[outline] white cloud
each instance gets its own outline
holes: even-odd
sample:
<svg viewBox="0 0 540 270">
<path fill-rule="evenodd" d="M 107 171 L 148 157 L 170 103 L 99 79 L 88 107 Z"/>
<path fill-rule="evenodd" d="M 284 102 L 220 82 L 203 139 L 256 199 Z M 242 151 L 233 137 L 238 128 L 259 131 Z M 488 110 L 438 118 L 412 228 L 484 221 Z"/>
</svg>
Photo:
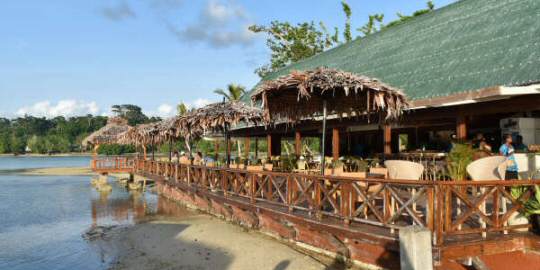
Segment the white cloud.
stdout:
<svg viewBox="0 0 540 270">
<path fill-rule="evenodd" d="M 19 108 L 16 113 L 19 116 L 32 115 L 30 116 L 53 118 L 59 116 L 63 116 L 67 117 L 84 115 L 91 114 L 95 115 L 99 114 L 100 110 L 96 102 L 88 102 L 76 100 L 61 100 L 54 104 L 49 101 L 44 101 L 38 102 L 32 105 Z"/>
<path fill-rule="evenodd" d="M 255 34 L 251 32 L 248 28 L 251 23 L 249 17 L 243 7 L 230 0 L 224 1 L 210 0 L 200 14 L 197 21 L 182 28 L 178 27 L 171 23 L 167 25 L 170 32 L 174 34 L 180 41 L 191 43 L 205 43 L 216 48 L 228 47 L 234 45 L 238 45 L 247 46 L 252 44 L 255 38 Z"/>
<path fill-rule="evenodd" d="M 158 107 L 158 112 L 160 116 L 173 116 L 175 113 L 173 106 L 172 106 L 168 104 L 163 104 Z"/>
<path fill-rule="evenodd" d="M 207 99 L 204 99 L 200 98 L 198 99 L 193 102 L 192 103 L 190 107 L 198 108 L 202 107 L 211 103 L 211 101 Z"/>
</svg>

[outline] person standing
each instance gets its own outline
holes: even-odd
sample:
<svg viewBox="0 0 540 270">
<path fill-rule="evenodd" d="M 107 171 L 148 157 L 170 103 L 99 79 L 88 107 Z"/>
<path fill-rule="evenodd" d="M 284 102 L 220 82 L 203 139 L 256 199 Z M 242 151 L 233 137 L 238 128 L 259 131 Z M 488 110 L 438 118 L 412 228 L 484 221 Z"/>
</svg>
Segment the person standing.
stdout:
<svg viewBox="0 0 540 270">
<path fill-rule="evenodd" d="M 506 157 L 506 171 L 505 180 L 514 180 L 518 179 L 518 168 L 514 154 L 515 150 L 512 144 L 512 136 L 508 134 L 504 136 L 504 144 L 500 146 L 499 153 L 502 155 Z"/>
</svg>

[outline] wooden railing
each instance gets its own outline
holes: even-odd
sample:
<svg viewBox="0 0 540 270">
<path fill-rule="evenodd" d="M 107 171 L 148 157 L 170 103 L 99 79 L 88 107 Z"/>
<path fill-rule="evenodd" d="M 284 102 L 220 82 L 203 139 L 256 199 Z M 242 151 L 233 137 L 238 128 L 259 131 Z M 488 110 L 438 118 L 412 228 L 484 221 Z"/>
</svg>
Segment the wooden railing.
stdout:
<svg viewBox="0 0 540 270">
<path fill-rule="evenodd" d="M 109 157 L 105 157 L 95 158 L 91 161 L 91 169 L 96 172 L 105 172 L 109 173 L 120 172 L 132 172 L 135 167 L 135 159 L 126 157 L 118 156 L 113 156 Z"/>
<path fill-rule="evenodd" d="M 385 228 L 396 237 L 395 231 L 405 226 L 416 225 L 428 228 L 433 232 L 434 243 L 439 246 L 448 240 L 458 239 L 460 235 L 468 235 L 475 239 L 485 237 L 489 234 L 500 234 L 513 233 L 516 229 L 528 228 L 529 224 L 511 225 L 511 218 L 519 211 L 523 209 L 523 203 L 534 194 L 534 185 L 540 184 L 540 180 L 524 181 L 485 181 L 481 182 L 463 181 L 421 181 L 382 179 L 358 179 L 354 178 L 260 171 L 249 171 L 236 169 L 218 168 L 152 161 L 136 160 L 135 171 L 162 177 L 173 184 L 179 184 L 226 198 L 244 199 L 248 203 L 271 207 L 289 213 L 295 213 L 320 220 L 339 221 L 345 226 L 351 227 L 357 224 L 367 224 Z M 512 197 L 511 188 L 519 188 L 523 190 L 518 198 Z"/>
</svg>

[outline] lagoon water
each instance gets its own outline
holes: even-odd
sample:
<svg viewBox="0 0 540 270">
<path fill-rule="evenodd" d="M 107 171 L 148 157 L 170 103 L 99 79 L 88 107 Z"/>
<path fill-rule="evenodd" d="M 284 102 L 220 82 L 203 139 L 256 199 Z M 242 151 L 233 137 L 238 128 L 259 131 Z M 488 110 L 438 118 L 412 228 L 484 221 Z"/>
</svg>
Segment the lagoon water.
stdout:
<svg viewBox="0 0 540 270">
<path fill-rule="evenodd" d="M 107 253 L 91 242 L 86 241 L 82 236 L 86 231 L 94 226 L 124 225 L 135 223 L 146 215 L 156 212 L 157 196 L 152 194 L 131 193 L 113 183 L 113 191 L 109 193 L 99 193 L 90 186 L 90 176 L 26 176 L 15 174 L 1 174 L 0 179 L 0 269 L 24 270 L 29 269 L 107 269 L 111 254 Z M 88 166 L 89 157 L 28 158 L 0 157 L 0 169 L 13 169 L 55 167 L 67 167 Z"/>
</svg>

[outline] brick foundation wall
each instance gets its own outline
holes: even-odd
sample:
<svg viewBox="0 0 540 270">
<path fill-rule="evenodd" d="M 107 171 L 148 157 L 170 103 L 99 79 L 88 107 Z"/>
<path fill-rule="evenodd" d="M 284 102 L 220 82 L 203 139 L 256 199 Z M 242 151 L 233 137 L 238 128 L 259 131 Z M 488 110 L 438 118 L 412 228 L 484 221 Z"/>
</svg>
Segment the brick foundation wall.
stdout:
<svg viewBox="0 0 540 270">
<path fill-rule="evenodd" d="M 243 207 L 237 203 L 228 203 L 223 199 L 217 200 L 206 196 L 200 192 L 193 192 L 185 191 L 180 188 L 171 186 L 165 182 L 157 181 L 157 190 L 160 195 L 184 205 L 213 215 L 247 228 L 261 232 L 289 244 L 293 244 L 304 251 L 313 254 L 321 255 L 330 260 L 341 260 L 348 264 L 354 264 L 367 269 L 399 269 L 399 253 L 393 248 L 364 239 L 352 239 L 343 234 L 333 234 L 310 226 L 310 222 L 300 222 L 290 219 L 286 215 L 278 216 L 255 210 L 250 207 Z"/>
</svg>

